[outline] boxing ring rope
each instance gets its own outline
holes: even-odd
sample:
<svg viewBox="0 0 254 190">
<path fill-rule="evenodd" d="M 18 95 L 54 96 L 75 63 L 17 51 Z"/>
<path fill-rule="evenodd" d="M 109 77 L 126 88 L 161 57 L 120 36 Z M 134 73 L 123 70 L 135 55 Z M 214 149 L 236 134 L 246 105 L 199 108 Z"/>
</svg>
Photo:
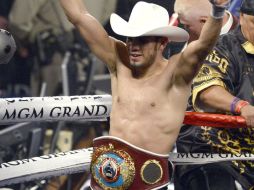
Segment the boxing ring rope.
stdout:
<svg viewBox="0 0 254 190">
<path fill-rule="evenodd" d="M 26 122 L 41 121 L 75 121 L 79 120 L 100 121 L 106 120 L 106 118 L 110 116 L 112 99 L 111 95 L 87 95 L 85 96 L 65 96 L 43 97 L 35 97 L 13 98 L 6 98 L 0 99 L 0 125 L 14 123 Z M 185 117 L 183 123 L 186 124 L 201 126 L 219 127 L 236 128 L 242 128 L 247 127 L 246 122 L 244 118 L 240 116 L 233 116 L 218 114 L 213 114 L 190 112 L 186 112 Z"/>
<path fill-rule="evenodd" d="M 112 97 L 109 95 L 94 95 L 90 96 L 81 96 L 37 97 L 15 98 L 0 99 L 0 124 L 23 122 L 42 121 L 56 121 L 60 120 L 71 121 L 83 120 L 94 121 L 102 121 L 109 117 L 111 109 Z M 74 150 L 67 152 L 63 152 L 35 157 L 21 160 L 12 161 L 0 164 L 0 187 L 7 185 L 40 179 L 46 179 L 52 177 L 86 171 L 90 169 L 91 156 L 93 151 L 92 147 L 87 149 Z M 169 160 L 176 165 L 179 164 L 201 164 L 224 161 L 239 160 L 254 160 L 254 155 L 249 153 L 236 155 L 230 154 L 194 153 L 169 153 Z M 230 116 L 218 114 L 206 114 L 202 113 L 186 112 L 184 123 L 187 124 L 203 126 L 235 128 L 238 127 L 246 127 L 246 123 L 243 117 L 237 116 Z"/>
<path fill-rule="evenodd" d="M 5 163 L 0 163 L 0 187 L 8 185 L 20 183 L 42 179 L 47 179 L 53 177 L 64 175 L 89 171 L 92 153 L 93 153 L 93 149 L 91 148 L 84 149 L 74 150 L 67 152 L 63 152 L 52 154 L 35 157 L 27 159 L 12 161 Z M 249 153 L 236 155 L 230 154 L 195 153 L 182 154 L 180 153 L 169 153 L 169 160 L 175 165 L 200 164 L 204 164 L 224 161 L 243 160 L 254 160 L 254 155 Z"/>
<path fill-rule="evenodd" d="M 5 124 L 25 122 L 42 121 L 72 121 L 83 120 L 98 121 L 105 120 L 110 115 L 112 99 L 110 95 L 95 95 L 91 96 L 87 95 L 88 96 L 65 96 L 43 97 L 35 97 L 13 98 L 6 98 L 0 99 L 0 125 Z"/>
<path fill-rule="evenodd" d="M 244 118 L 240 116 L 234 116 L 219 114 L 204 113 L 196 112 L 187 112 L 186 111 L 184 120 L 183 122 L 184 124 L 200 126 L 205 126 L 219 128 L 245 128 L 247 127 L 246 122 Z"/>
</svg>

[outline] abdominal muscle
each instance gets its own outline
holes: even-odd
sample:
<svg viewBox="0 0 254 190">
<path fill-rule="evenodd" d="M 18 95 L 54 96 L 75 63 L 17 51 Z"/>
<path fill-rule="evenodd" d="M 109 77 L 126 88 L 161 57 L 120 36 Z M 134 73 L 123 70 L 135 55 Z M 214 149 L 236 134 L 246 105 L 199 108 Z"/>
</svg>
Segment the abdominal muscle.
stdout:
<svg viewBox="0 0 254 190">
<path fill-rule="evenodd" d="M 123 97 L 119 102 L 119 97 L 115 98 L 113 101 L 110 124 L 110 135 L 118 137 L 138 147 L 155 153 L 162 154 L 168 154 L 172 149 L 178 135 L 180 128 L 184 115 L 185 106 L 179 109 L 180 104 L 176 109 L 173 104 L 171 105 L 167 97 L 154 101 L 151 102 L 150 99 L 146 97 L 142 97 L 142 101 L 138 101 L 132 100 L 130 103 L 129 98 L 124 100 Z"/>
</svg>

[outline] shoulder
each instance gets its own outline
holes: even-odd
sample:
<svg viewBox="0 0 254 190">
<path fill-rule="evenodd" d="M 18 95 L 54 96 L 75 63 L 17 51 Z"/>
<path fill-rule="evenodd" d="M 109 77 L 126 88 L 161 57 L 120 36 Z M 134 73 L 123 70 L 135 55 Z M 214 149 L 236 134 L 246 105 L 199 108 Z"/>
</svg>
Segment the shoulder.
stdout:
<svg viewBox="0 0 254 190">
<path fill-rule="evenodd" d="M 110 59 L 108 60 L 107 61 L 109 69 L 111 72 L 112 73 L 117 71 L 117 68 L 119 64 L 126 64 L 126 66 L 129 62 L 128 50 L 127 49 L 126 43 L 113 37 L 110 37 L 111 41 L 111 44 L 114 50 L 111 52 L 112 54 L 110 57 L 109 55 Z"/>
<path fill-rule="evenodd" d="M 181 55 L 181 52 L 178 53 L 173 55 L 168 58 L 168 62 L 173 63 L 174 63 L 178 62 Z"/>
<path fill-rule="evenodd" d="M 117 55 L 120 59 L 124 58 L 124 59 L 128 57 L 128 52 L 127 48 L 126 43 L 125 43 L 122 41 L 112 37 L 110 37 L 112 40 L 114 44 L 113 44 Z"/>
<path fill-rule="evenodd" d="M 239 29 L 235 29 L 227 33 L 220 36 L 215 46 L 214 45 L 214 50 L 215 50 L 223 54 L 224 53 L 229 54 L 233 53 L 234 49 L 235 51 L 236 47 L 238 47 L 240 43 L 238 37 L 238 35 L 237 30 Z"/>
<path fill-rule="evenodd" d="M 127 48 L 126 45 L 127 44 L 122 41 L 115 38 L 111 36 L 110 37 L 114 43 L 116 48 Z"/>
<path fill-rule="evenodd" d="M 207 57 L 204 63 L 209 65 L 211 64 L 217 67 L 217 66 L 221 69 L 223 73 L 225 73 L 229 65 L 231 67 L 237 67 L 239 66 L 238 59 L 239 51 L 241 44 L 238 38 L 238 29 L 235 29 L 224 35 L 221 35 L 212 51 L 210 53 Z"/>
<path fill-rule="evenodd" d="M 221 35 L 220 36 L 216 44 L 216 45 L 220 44 L 218 45 L 229 45 L 236 42 L 234 41 L 238 39 L 241 32 L 240 31 L 240 27 L 237 27 L 235 28 L 234 29 L 229 31 L 228 33 Z"/>
<path fill-rule="evenodd" d="M 14 1 L 11 9 L 11 13 L 12 12 L 16 11 L 14 12 L 24 11 L 22 10 L 26 11 L 26 14 L 30 14 L 45 4 L 49 3 L 48 2 L 47 0 L 27 0 L 23 1 L 18 0 Z M 29 10 L 29 11 L 26 10 L 30 9 Z"/>
</svg>

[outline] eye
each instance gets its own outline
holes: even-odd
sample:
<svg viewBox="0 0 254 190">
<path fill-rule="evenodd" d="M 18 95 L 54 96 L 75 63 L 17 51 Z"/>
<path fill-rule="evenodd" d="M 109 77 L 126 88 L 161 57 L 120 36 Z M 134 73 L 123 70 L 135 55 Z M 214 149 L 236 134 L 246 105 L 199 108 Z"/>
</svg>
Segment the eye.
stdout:
<svg viewBox="0 0 254 190">
<path fill-rule="evenodd" d="M 147 43 L 151 41 L 149 37 L 139 37 L 138 40 L 140 43 Z"/>
<path fill-rule="evenodd" d="M 133 43 L 134 42 L 142 44 L 144 44 L 154 41 L 156 41 L 156 38 L 148 36 L 141 36 L 143 37 L 138 37 L 132 38 L 134 37 L 128 37 L 127 42 L 132 42 Z"/>
<path fill-rule="evenodd" d="M 129 37 L 127 38 L 127 42 L 132 42 L 133 40 L 133 38 Z"/>
</svg>

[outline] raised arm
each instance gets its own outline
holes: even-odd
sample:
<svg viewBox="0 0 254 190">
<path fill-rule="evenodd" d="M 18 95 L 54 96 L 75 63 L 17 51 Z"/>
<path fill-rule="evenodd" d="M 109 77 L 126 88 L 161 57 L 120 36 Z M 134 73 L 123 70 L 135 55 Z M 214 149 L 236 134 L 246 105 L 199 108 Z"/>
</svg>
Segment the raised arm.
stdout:
<svg viewBox="0 0 254 190">
<path fill-rule="evenodd" d="M 116 54 L 114 46 L 115 46 L 114 40 L 108 36 L 107 32 L 106 32 L 101 24 L 91 15 L 90 15 L 83 2 L 83 0 L 60 0 L 62 6 L 67 16 L 70 21 L 80 32 L 80 33 L 94 54 L 99 58 L 105 63 L 106 63 L 111 73 L 115 70 Z"/>
<path fill-rule="evenodd" d="M 213 11 L 203 27 L 200 35 L 198 40 L 194 41 L 188 45 L 186 49 L 180 54 L 179 61 L 177 67 L 176 74 L 177 78 L 182 78 L 185 84 L 190 84 L 202 65 L 203 62 L 206 57 L 212 49 L 216 42 L 219 36 L 222 25 L 223 16 L 224 14 L 225 6 L 228 2 L 228 0 L 210 0 L 210 1 L 213 5 Z"/>
</svg>

